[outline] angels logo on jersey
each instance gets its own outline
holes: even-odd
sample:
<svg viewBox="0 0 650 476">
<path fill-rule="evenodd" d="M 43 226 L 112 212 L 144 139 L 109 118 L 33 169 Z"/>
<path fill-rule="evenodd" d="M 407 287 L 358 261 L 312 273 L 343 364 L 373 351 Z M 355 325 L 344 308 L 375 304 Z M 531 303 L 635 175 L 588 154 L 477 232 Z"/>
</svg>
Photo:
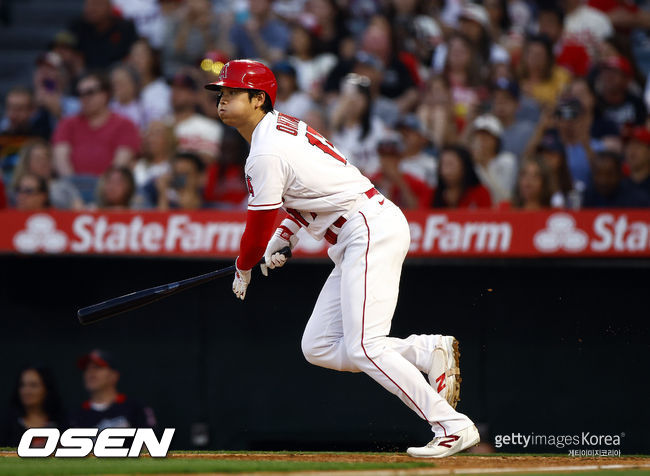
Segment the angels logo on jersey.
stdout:
<svg viewBox="0 0 650 476">
<path fill-rule="evenodd" d="M 255 196 L 254 190 L 252 184 L 251 178 L 250 175 L 247 174 L 245 178 L 246 178 L 246 182 L 249 194 L 253 197 Z"/>
</svg>

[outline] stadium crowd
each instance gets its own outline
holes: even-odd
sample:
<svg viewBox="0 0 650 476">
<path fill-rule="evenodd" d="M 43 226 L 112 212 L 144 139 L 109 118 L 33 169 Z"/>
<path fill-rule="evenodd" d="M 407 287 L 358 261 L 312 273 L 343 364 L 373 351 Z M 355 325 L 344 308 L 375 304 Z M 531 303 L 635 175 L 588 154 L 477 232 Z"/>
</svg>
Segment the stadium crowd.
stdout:
<svg viewBox="0 0 650 476">
<path fill-rule="evenodd" d="M 4 97 L 4 116 L 0 125 L 0 206 L 32 211 L 49 207 L 64 209 L 246 209 L 247 193 L 243 170 L 248 144 L 217 119 L 214 93 L 203 90 L 230 58 L 256 58 L 271 66 L 278 80 L 277 110 L 302 119 L 321 132 L 390 199 L 405 209 L 441 207 L 515 209 L 606 207 L 650 207 L 650 81 L 650 5 L 634 0 L 563 0 L 553 1 L 511 0 L 346 0 L 85 0 L 82 13 L 53 38 L 34 66 L 32 84 L 17 85 Z"/>
</svg>

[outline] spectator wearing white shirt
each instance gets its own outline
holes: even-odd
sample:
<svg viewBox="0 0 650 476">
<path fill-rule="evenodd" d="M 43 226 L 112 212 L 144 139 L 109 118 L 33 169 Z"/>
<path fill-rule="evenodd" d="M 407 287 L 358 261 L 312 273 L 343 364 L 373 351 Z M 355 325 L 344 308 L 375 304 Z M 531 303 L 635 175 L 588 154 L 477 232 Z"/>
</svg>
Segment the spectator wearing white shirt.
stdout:
<svg viewBox="0 0 650 476">
<path fill-rule="evenodd" d="M 161 119 L 171 114 L 171 90 L 169 86 L 162 76 L 160 57 L 159 53 L 153 49 L 149 42 L 145 39 L 139 39 L 133 45 L 127 58 L 127 64 L 136 70 L 140 76 L 141 86 L 140 98 L 143 107 L 146 112 L 146 124 L 152 121 Z"/>
<path fill-rule="evenodd" d="M 139 97 L 140 82 L 138 73 L 131 67 L 124 65 L 118 65 L 112 69 L 110 77 L 111 85 L 113 96 L 109 106 L 112 111 L 129 119 L 142 131 L 146 126 L 146 113 Z"/>
<path fill-rule="evenodd" d="M 609 17 L 602 12 L 585 4 L 585 0 L 562 0 L 562 4 L 565 13 L 564 26 L 564 31 L 566 36 L 579 42 L 584 45 L 592 59 L 597 57 L 598 44 L 615 33 Z"/>
<path fill-rule="evenodd" d="M 274 108 L 279 111 L 305 121 L 306 114 L 315 106 L 308 93 L 298 90 L 296 69 L 287 61 L 282 61 L 274 65 L 272 69 L 278 84 L 277 96 Z"/>
<path fill-rule="evenodd" d="M 219 158 L 223 132 L 223 126 L 215 120 L 205 117 L 197 112 L 200 91 L 198 81 L 192 70 L 183 70 L 173 77 L 172 86 L 172 103 L 175 125 L 174 130 L 178 143 L 178 152 L 190 152 L 198 154 L 207 166 Z"/>
<path fill-rule="evenodd" d="M 517 173 L 517 159 L 512 153 L 501 150 L 501 145 L 503 130 L 501 122 L 492 114 L 485 114 L 478 117 L 472 125 L 472 133 L 470 139 L 470 145 L 476 172 L 482 184 L 489 190 L 493 203 L 497 204 L 511 199 Z"/>
</svg>

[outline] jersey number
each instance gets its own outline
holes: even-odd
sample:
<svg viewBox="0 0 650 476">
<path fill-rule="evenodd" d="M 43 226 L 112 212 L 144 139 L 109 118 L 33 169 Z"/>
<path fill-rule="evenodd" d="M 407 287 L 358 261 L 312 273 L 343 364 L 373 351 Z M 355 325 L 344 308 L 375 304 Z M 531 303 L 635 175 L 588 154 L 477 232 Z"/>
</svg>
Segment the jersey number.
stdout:
<svg viewBox="0 0 650 476">
<path fill-rule="evenodd" d="M 333 145 L 327 140 L 317 131 L 310 126 L 307 126 L 306 136 L 308 140 L 311 145 L 315 146 L 325 153 L 331 156 L 337 160 L 345 164 L 347 163 L 346 159 L 337 153 Z"/>
</svg>

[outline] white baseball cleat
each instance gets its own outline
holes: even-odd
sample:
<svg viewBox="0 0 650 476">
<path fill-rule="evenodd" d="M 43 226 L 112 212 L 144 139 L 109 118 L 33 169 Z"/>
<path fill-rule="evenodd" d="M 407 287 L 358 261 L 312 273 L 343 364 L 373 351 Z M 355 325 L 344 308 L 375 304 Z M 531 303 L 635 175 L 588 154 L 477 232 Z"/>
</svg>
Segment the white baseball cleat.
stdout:
<svg viewBox="0 0 650 476">
<path fill-rule="evenodd" d="M 452 336 L 442 336 L 442 341 L 441 345 L 435 347 L 432 353 L 432 364 L 428 374 L 428 379 L 432 387 L 455 409 L 460 398 L 460 385 L 461 381 L 459 363 L 460 352 L 459 351 L 459 344 L 456 338 Z"/>
<path fill-rule="evenodd" d="M 453 434 L 446 436 L 434 437 L 433 440 L 423 447 L 411 447 L 406 450 L 410 456 L 420 458 L 440 458 L 449 456 L 476 445 L 480 442 L 479 432 L 475 426 L 472 425 Z"/>
</svg>

